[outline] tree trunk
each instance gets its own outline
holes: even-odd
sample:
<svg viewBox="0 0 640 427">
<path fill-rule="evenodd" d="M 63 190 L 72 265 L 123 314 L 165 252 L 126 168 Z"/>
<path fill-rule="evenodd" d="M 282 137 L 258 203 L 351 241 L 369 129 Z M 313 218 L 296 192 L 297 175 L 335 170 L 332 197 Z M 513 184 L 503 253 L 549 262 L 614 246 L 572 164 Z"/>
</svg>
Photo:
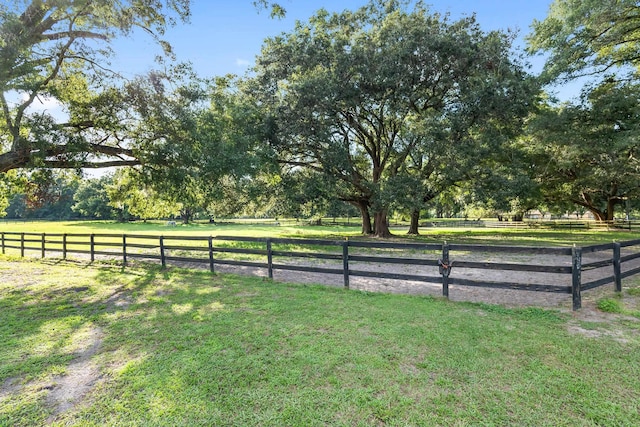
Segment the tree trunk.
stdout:
<svg viewBox="0 0 640 427">
<path fill-rule="evenodd" d="M 387 238 L 392 236 L 389 229 L 387 217 L 387 209 L 382 210 L 374 213 L 374 230 L 375 228 L 374 235 L 376 237 Z"/>
<path fill-rule="evenodd" d="M 369 235 L 373 234 L 373 230 L 371 224 L 371 219 L 370 214 L 368 208 L 368 203 L 365 201 L 360 201 L 353 203 L 360 211 L 362 220 L 362 235 Z"/>
<path fill-rule="evenodd" d="M 191 209 L 189 208 L 185 208 L 180 211 L 180 212 L 183 224 L 189 224 L 193 214 Z"/>
<path fill-rule="evenodd" d="M 593 214 L 596 221 L 606 221 L 606 216 L 607 218 L 606 212 L 603 212 L 597 209 L 593 208 L 588 210 Z"/>
<path fill-rule="evenodd" d="M 607 202 L 606 219 L 606 221 L 612 221 L 614 220 L 614 216 L 615 206 L 617 204 L 618 200 L 617 198 L 609 198 Z"/>
<path fill-rule="evenodd" d="M 413 209 L 411 213 L 411 217 L 410 226 L 409 230 L 407 234 L 412 235 L 418 235 L 419 233 L 419 222 L 420 210 L 418 209 Z"/>
<path fill-rule="evenodd" d="M 608 196 L 605 210 L 601 210 L 596 207 L 599 203 L 593 203 L 591 197 L 587 194 L 582 194 L 580 200 L 574 200 L 575 203 L 585 208 L 591 212 L 594 216 L 597 221 L 613 221 L 615 209 L 615 205 L 621 203 L 622 199 L 620 197 L 612 196 Z"/>
</svg>

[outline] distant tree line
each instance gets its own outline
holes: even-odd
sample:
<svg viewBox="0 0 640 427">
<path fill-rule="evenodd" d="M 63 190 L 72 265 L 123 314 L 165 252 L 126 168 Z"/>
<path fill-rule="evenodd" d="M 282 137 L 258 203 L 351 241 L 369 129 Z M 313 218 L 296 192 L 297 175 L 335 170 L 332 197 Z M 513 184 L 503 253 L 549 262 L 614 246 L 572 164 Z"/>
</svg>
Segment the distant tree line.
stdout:
<svg viewBox="0 0 640 427">
<path fill-rule="evenodd" d="M 112 220 L 121 222 L 155 220 L 177 220 L 187 223 L 193 220 L 215 222 L 222 222 L 239 218 L 285 218 L 299 220 L 301 224 L 321 224 L 323 218 L 349 218 L 360 217 L 360 211 L 350 204 L 323 194 L 321 189 L 308 180 L 279 182 L 270 186 L 271 192 L 242 193 L 242 201 L 229 205 L 219 204 L 199 205 L 189 210 L 190 216 L 185 218 L 183 206 L 180 202 L 172 204 L 149 187 L 141 187 L 131 175 L 131 171 L 119 171 L 99 177 L 87 178 L 75 172 L 50 170 L 36 170 L 29 178 L 22 181 L 24 186 L 14 191 L 5 209 L 5 219 L 12 220 L 40 219 L 45 220 Z M 436 218 L 462 218 L 473 220 L 487 217 L 515 221 L 523 219 L 512 212 L 499 211 L 486 204 L 473 202 L 461 190 L 442 192 L 421 210 L 421 219 Z M 411 222 L 411 211 L 400 209 L 389 211 L 389 222 Z M 546 210 L 535 214 L 557 219 L 569 213 L 561 207 L 551 210 Z M 627 205 L 633 216 L 637 218 L 639 205 Z M 586 209 L 579 207 L 572 212 L 580 217 L 585 214 Z M 619 216 L 626 215 L 626 209 L 622 209 Z"/>
</svg>

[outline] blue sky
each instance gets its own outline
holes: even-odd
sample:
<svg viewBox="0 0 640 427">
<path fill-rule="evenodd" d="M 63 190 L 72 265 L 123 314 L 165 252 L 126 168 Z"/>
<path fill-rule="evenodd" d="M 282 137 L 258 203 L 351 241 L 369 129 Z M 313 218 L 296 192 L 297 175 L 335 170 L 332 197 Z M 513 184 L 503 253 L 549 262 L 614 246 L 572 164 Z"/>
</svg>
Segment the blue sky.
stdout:
<svg viewBox="0 0 640 427">
<path fill-rule="evenodd" d="M 172 45 L 179 61 L 191 61 L 199 75 L 209 77 L 230 73 L 242 75 L 254 61 L 265 39 L 293 29 L 296 20 L 305 21 L 320 8 L 338 12 L 347 9 L 355 9 L 366 4 L 368 0 L 278 0 L 287 11 L 285 19 L 272 19 L 267 11 L 258 12 L 250 0 L 193 0 L 191 24 L 181 24 L 169 30 L 165 37 Z M 552 0 L 426 0 L 432 11 L 449 14 L 454 19 L 475 13 L 483 30 L 506 29 L 519 29 L 521 38 L 527 34 L 534 19 L 543 20 L 547 13 Z M 116 45 L 117 55 L 112 66 L 128 77 L 148 71 L 154 67 L 153 57 L 161 52 L 159 48 L 146 34 L 139 33 L 126 40 L 119 40 Z M 533 61 L 534 71 L 539 71 L 542 60 Z"/>
</svg>

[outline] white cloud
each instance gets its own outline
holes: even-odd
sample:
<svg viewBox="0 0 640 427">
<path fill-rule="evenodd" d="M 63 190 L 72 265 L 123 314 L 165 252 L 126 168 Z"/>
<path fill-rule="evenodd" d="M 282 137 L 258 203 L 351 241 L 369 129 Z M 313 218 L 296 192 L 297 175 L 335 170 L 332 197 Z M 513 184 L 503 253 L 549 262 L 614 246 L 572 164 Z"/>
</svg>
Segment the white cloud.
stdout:
<svg viewBox="0 0 640 427">
<path fill-rule="evenodd" d="M 236 65 L 242 67 L 246 67 L 250 65 L 250 61 L 243 59 L 240 58 L 236 59 Z"/>
</svg>

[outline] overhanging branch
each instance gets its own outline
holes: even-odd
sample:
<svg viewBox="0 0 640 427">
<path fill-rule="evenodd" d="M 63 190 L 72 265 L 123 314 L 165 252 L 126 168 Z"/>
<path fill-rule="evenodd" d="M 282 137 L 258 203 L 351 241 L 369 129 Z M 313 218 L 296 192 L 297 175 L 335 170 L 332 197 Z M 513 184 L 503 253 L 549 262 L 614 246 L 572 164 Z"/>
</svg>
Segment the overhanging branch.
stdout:
<svg viewBox="0 0 640 427">
<path fill-rule="evenodd" d="M 58 161 L 54 160 L 49 160 L 42 162 L 42 167 L 45 168 L 71 169 L 74 168 L 88 168 L 95 169 L 113 167 L 138 166 L 142 163 L 138 160 L 118 160 L 99 162 L 95 162 L 83 161 L 79 162 L 75 161 L 66 161 L 62 160 Z"/>
</svg>

